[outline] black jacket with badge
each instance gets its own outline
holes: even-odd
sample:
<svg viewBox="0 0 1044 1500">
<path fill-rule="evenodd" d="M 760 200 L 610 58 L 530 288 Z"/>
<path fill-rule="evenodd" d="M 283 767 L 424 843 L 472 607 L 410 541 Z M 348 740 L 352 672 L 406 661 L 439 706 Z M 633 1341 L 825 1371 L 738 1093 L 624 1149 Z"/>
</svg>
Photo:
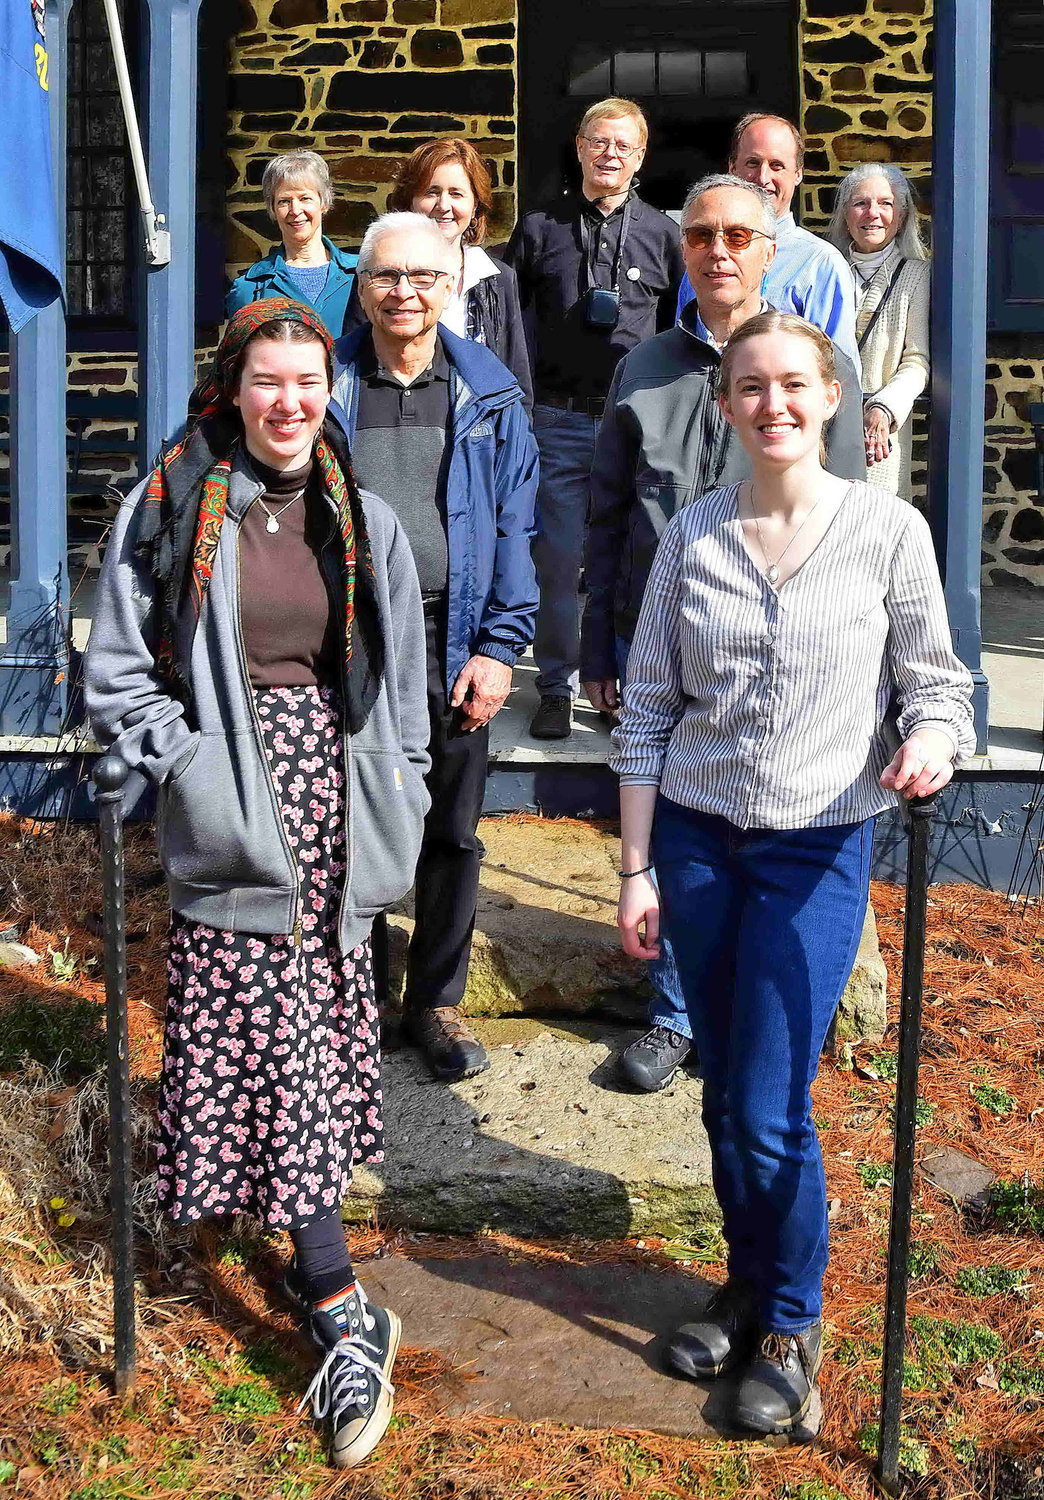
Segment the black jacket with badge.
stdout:
<svg viewBox="0 0 1044 1500">
<path fill-rule="evenodd" d="M 586 601 L 581 634 L 581 679 L 590 682 L 618 677 L 614 637 L 633 640 L 644 591 L 660 536 L 675 513 L 705 492 L 751 477 L 748 454 L 720 411 L 715 393 L 721 353 L 695 332 L 697 307 L 695 300 L 684 310 L 679 325 L 643 344 L 620 362 L 612 382 L 596 443 L 591 480 L 591 510 L 585 557 Z M 852 361 L 834 344 L 834 355 L 843 398 L 826 431 L 826 468 L 840 478 L 866 480 L 861 388 Z"/>
<path fill-rule="evenodd" d="M 617 364 L 636 345 L 673 324 L 677 289 L 684 271 L 678 226 L 666 215 L 643 202 L 634 191 L 630 194 L 627 233 L 620 268 L 620 311 L 615 329 L 591 328 L 584 317 L 583 298 L 590 284 L 610 289 L 623 215 L 623 205 L 604 217 L 577 192 L 571 192 L 547 208 L 528 213 L 517 223 L 501 259 L 515 271 L 532 363 L 536 402 L 541 402 L 541 390 L 582 397 L 604 397 Z"/>
</svg>

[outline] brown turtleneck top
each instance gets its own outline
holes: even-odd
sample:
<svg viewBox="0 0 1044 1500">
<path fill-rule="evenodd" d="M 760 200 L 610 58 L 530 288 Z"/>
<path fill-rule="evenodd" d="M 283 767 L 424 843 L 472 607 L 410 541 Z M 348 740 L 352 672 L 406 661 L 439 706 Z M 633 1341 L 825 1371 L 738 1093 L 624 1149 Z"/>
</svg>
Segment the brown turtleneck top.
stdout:
<svg viewBox="0 0 1044 1500">
<path fill-rule="evenodd" d="M 338 610 L 320 568 L 320 553 L 335 525 L 322 493 L 312 460 L 296 470 L 277 471 L 249 456 L 250 467 L 266 488 L 262 498 L 269 511 L 278 516 L 278 532 L 267 531 L 268 516 L 258 500 L 246 512 L 239 535 L 241 621 L 249 675 L 253 687 L 334 685 L 338 680 L 340 623 Z"/>
</svg>

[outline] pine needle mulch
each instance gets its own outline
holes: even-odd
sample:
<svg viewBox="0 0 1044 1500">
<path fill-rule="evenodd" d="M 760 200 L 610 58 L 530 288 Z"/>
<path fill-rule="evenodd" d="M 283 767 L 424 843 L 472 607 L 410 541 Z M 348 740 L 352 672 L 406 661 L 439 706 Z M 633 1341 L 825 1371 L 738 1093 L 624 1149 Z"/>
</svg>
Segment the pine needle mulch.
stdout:
<svg viewBox="0 0 1044 1500">
<path fill-rule="evenodd" d="M 449 1418 L 440 1411 L 440 1386 L 453 1373 L 437 1352 L 406 1347 L 396 1365 L 396 1411 L 391 1430 L 368 1466 L 353 1474 L 331 1475 L 311 1422 L 294 1414 L 313 1362 L 277 1292 L 286 1244 L 241 1224 L 236 1235 L 165 1236 L 145 1192 L 139 1215 L 161 1238 L 140 1290 L 139 1381 L 133 1402 L 119 1402 L 111 1390 L 101 1097 L 63 1082 L 60 1068 L 10 1071 L 0 1083 L 25 1102 L 7 1156 L 0 1149 L 0 1494 L 80 1500 L 333 1500 L 465 1500 L 753 1497 L 768 1500 L 869 1500 L 884 1294 L 896 1017 L 893 1003 L 885 1042 L 846 1049 L 823 1064 L 814 1097 L 830 1191 L 833 1256 L 827 1279 L 828 1352 L 821 1380 L 826 1418 L 816 1443 L 794 1447 L 531 1425 L 492 1415 Z M 936 1500 L 1044 1498 L 1044 1144 L 1044 914 L 969 886 L 933 888 L 929 918 L 919 1154 L 954 1146 L 995 1171 L 1002 1184 L 992 1208 L 962 1209 L 922 1180 L 917 1183 L 902 1456 L 909 1494 Z M 15 922 L 45 964 L 0 973 L 0 1049 L 6 1020 L 28 1004 L 83 1016 L 102 1002 L 95 844 L 92 830 L 37 827 L 0 815 L 0 927 Z M 147 1167 L 147 1117 L 158 1063 L 164 980 L 165 901 L 146 879 L 154 864 L 149 830 L 128 829 L 132 1069 Z M 354 1256 L 499 1253 L 512 1258 L 620 1261 L 721 1275 L 714 1235 L 697 1245 L 520 1240 L 500 1234 L 454 1239 L 369 1225 L 353 1231 Z M 873 898 L 893 1002 L 898 994 L 903 892 L 879 884 Z M 77 1021 L 77 1047 L 90 1028 Z"/>
</svg>

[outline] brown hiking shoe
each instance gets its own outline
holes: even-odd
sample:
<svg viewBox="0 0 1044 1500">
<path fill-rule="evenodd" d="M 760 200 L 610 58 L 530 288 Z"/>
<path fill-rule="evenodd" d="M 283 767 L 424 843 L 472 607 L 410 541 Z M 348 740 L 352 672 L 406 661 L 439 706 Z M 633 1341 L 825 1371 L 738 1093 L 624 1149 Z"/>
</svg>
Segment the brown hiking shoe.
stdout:
<svg viewBox="0 0 1044 1500">
<path fill-rule="evenodd" d="M 489 1068 L 489 1058 L 485 1048 L 465 1023 L 458 1008 L 449 1006 L 430 1009 L 409 1010 L 403 1015 L 402 1029 L 404 1036 L 415 1044 L 423 1054 L 435 1077 L 447 1081 L 455 1081 L 477 1075 Z"/>
</svg>

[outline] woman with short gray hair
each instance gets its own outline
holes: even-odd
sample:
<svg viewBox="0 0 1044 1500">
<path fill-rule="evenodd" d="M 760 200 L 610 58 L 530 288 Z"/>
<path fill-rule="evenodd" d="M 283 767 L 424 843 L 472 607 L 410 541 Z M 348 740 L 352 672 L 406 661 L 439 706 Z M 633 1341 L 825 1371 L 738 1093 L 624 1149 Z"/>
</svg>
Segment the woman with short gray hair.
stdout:
<svg viewBox="0 0 1044 1500">
<path fill-rule="evenodd" d="M 913 403 L 926 387 L 929 370 L 929 263 L 919 234 L 914 194 L 904 174 L 891 163 L 865 163 L 850 171 L 838 188 L 828 236 L 850 261 L 856 289 L 857 316 L 856 329 L 863 375 L 866 457 L 872 482 L 909 500 L 913 497 L 910 461 Z"/>
<path fill-rule="evenodd" d="M 334 203 L 334 192 L 329 170 L 323 158 L 312 150 L 298 149 L 277 156 L 266 164 L 261 183 L 266 210 L 279 228 L 282 243 L 242 274 L 233 284 L 226 301 L 226 314 L 230 317 L 247 303 L 283 295 L 314 306 L 335 339 L 344 329 L 355 280 L 356 256 L 339 249 L 323 232 L 323 219 Z"/>
</svg>

